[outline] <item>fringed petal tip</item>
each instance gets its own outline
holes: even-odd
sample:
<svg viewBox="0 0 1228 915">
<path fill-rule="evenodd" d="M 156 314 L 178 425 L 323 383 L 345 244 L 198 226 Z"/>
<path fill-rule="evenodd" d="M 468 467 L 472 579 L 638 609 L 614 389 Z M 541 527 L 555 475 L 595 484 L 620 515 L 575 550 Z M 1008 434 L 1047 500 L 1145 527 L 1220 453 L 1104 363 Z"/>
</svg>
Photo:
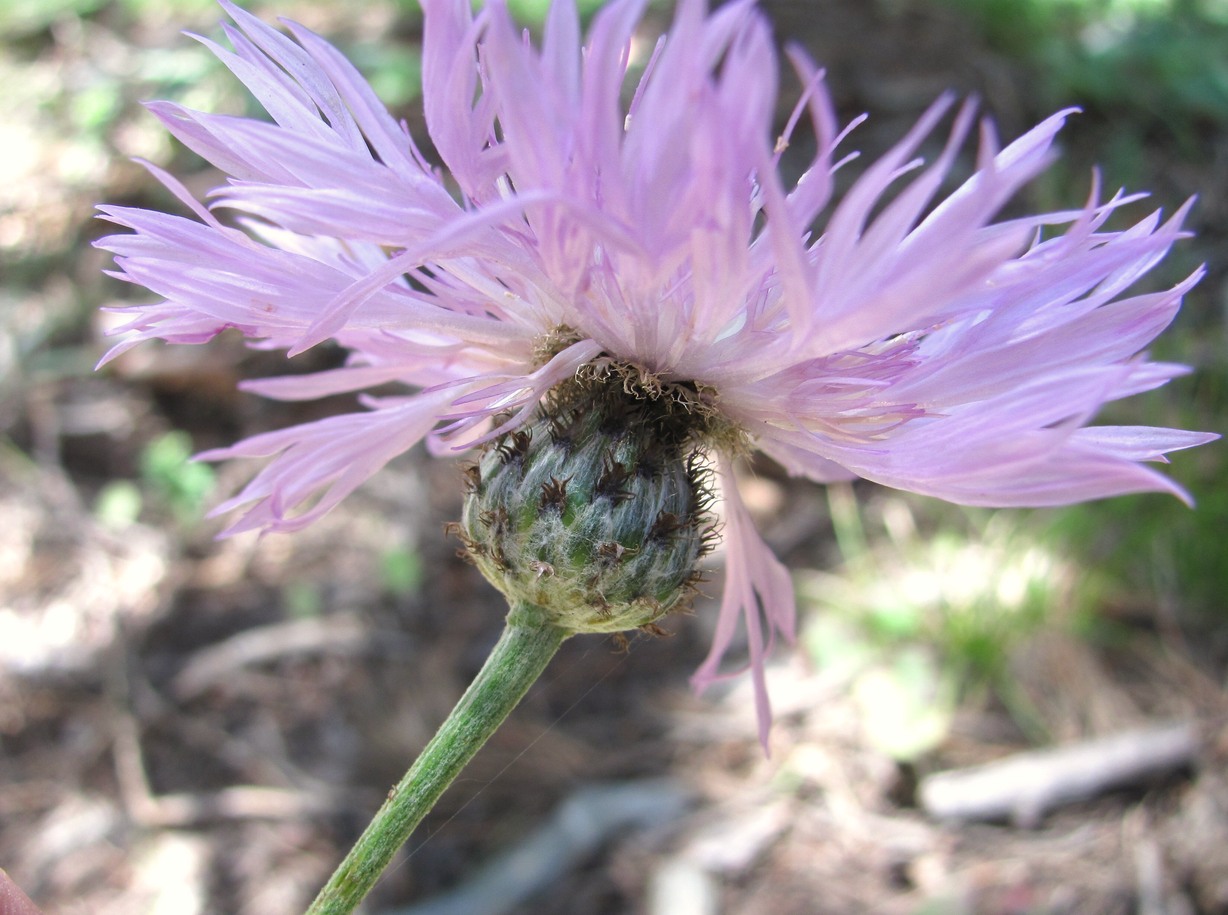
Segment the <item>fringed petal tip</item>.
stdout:
<svg viewBox="0 0 1228 915">
<path fill-rule="evenodd" d="M 317 518 L 394 456 L 422 437 L 436 454 L 468 449 L 521 422 L 551 387 L 594 358 L 615 359 L 715 391 L 728 426 L 748 431 L 790 470 L 823 480 L 856 476 L 966 504 L 1046 506 L 1136 491 L 1166 491 L 1190 503 L 1186 490 L 1141 463 L 1216 438 L 1202 433 L 1073 431 L 1106 402 L 1156 387 L 1177 372 L 1138 355 L 1170 319 L 1195 276 L 1164 297 L 1120 298 L 1182 236 L 1189 200 L 1165 223 L 1157 212 L 1123 231 L 1105 230 L 1110 215 L 1139 196 L 1121 193 L 1101 204 L 1098 175 L 1084 208 L 1001 221 L 999 214 L 1018 189 L 1054 161 L 1056 135 L 1077 107 L 1059 111 L 1003 147 L 989 121 L 981 121 L 973 176 L 941 197 L 977 129 L 976 102 L 943 94 L 904 137 L 835 199 L 836 149 L 862 118 L 840 128 L 820 69 L 795 48 L 788 51 L 804 93 L 774 144 L 778 60 L 751 0 L 724 5 L 681 0 L 670 31 L 641 62 L 632 41 L 648 0 L 612 2 L 596 15 L 585 42 L 570 0 L 558 0 L 539 51 L 499 4 L 477 13 L 467 0 L 424 0 L 423 106 L 433 147 L 450 176 L 444 181 L 341 53 L 296 24 L 281 32 L 227 0 L 229 51 L 206 41 L 268 111 L 270 120 L 213 115 L 163 101 L 147 106 L 174 136 L 228 173 L 232 180 L 210 210 L 164 170 L 144 164 L 195 218 L 103 206 L 99 216 L 132 231 L 94 242 L 115 255 L 118 278 L 153 289 L 164 301 L 141 308 L 100 366 L 148 338 L 195 344 L 230 326 L 265 348 L 297 353 L 332 339 L 370 367 L 252 384 L 260 394 L 298 400 L 394 382 L 418 391 L 402 404 L 385 397 L 360 399 L 367 410 L 201 452 L 196 459 L 263 458 L 266 467 L 212 514 L 241 513 L 222 537 L 250 530 L 294 530 Z M 710 653 L 691 681 L 698 691 L 723 678 L 721 660 L 744 637 L 764 751 L 772 718 L 764 667 L 775 636 L 794 636 L 794 596 L 787 572 L 757 534 L 724 457 L 727 584 Z M 782 149 L 807 112 L 816 138 L 808 169 L 790 188 L 779 172 Z M 547 361 L 538 345 L 560 326 L 585 339 Z M 949 117 L 948 139 L 928 166 L 918 158 L 928 137 Z M 1121 376 L 1080 382 L 1070 367 L 1121 369 Z M 214 215 L 221 204 L 242 214 L 234 226 L 223 226 Z"/>
<path fill-rule="evenodd" d="M 396 405 L 363 413 L 345 414 L 254 436 L 227 448 L 210 449 L 197 453 L 195 460 L 211 461 L 261 457 L 269 460 L 240 492 L 211 511 L 211 518 L 243 508 L 243 514 L 220 535 L 229 536 L 256 528 L 284 532 L 301 529 L 324 515 L 391 460 L 413 446 L 430 432 L 449 403 L 448 392 L 404 398 Z"/>
<path fill-rule="evenodd" d="M 690 680 L 697 692 L 730 675 L 719 673 L 720 664 L 740 630 L 745 633 L 749 658 L 747 666 L 752 678 L 760 742 L 767 753 L 772 716 L 766 681 L 766 664 L 778 633 L 791 642 L 795 635 L 796 599 L 788 571 L 774 555 L 755 529 L 753 521 L 740 498 L 730 462 L 723 455 L 718 462 L 725 527 L 726 582 L 712 646 L 704 662 Z"/>
</svg>

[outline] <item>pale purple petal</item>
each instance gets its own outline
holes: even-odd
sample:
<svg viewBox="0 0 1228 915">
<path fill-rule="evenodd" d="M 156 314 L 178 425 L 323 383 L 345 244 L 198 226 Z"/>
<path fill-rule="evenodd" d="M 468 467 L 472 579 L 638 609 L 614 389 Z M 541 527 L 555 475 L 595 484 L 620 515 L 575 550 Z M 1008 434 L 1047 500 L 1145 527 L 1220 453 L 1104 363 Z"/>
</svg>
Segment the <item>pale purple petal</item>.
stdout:
<svg viewBox="0 0 1228 915">
<path fill-rule="evenodd" d="M 498 1 L 475 13 L 469 0 L 424 0 L 423 105 L 438 170 L 339 51 L 299 24 L 280 31 L 225 0 L 231 50 L 201 38 L 265 108 L 272 121 L 196 112 L 166 101 L 148 106 L 177 138 L 228 174 L 206 208 L 169 174 L 150 168 L 195 218 L 111 206 L 101 212 L 125 230 L 97 242 L 115 256 L 114 276 L 152 291 L 155 302 L 124 308 L 110 360 L 148 339 L 197 344 L 229 329 L 257 347 L 294 354 L 327 340 L 349 354 L 340 369 L 247 382 L 250 391 L 288 401 L 356 391 L 367 410 L 256 437 L 206 456 L 267 460 L 245 489 L 218 510 L 243 512 L 230 530 L 290 530 L 319 517 L 391 458 L 423 438 L 433 454 L 454 454 L 524 423 L 557 386 L 595 366 L 614 364 L 710 392 L 723 421 L 791 472 L 826 481 L 860 478 L 969 505 L 1040 506 L 1143 491 L 1189 494 L 1145 463 L 1215 436 L 1144 426 L 1089 426 L 1105 404 L 1155 388 L 1187 370 L 1145 355 L 1204 271 L 1160 291 L 1139 284 L 1182 237 L 1190 201 L 1165 219 L 1157 209 L 1126 219 L 1141 195 L 1119 192 L 1102 201 L 1098 174 L 1082 207 L 1002 218 L 1013 197 L 1056 159 L 1056 137 L 1074 109 L 1060 111 L 1005 145 L 970 105 L 942 95 L 896 145 L 834 195 L 834 173 L 857 163 L 844 146 L 860 119 L 840 128 L 820 70 L 797 48 L 788 53 L 804 94 L 781 134 L 776 135 L 778 61 L 767 22 L 750 1 L 679 0 L 671 26 L 641 61 L 632 59 L 647 0 L 614 0 L 599 10 L 584 38 L 572 0 L 553 3 L 539 48 Z M 794 600 L 787 573 L 755 531 L 723 453 L 727 582 L 712 650 L 694 680 L 699 687 L 717 678 L 722 656 L 744 629 L 766 745 L 765 657 L 776 632 L 792 635 Z M 805 120 L 814 132 L 814 152 L 795 183 L 782 176 L 782 155 Z M 947 141 L 928 164 L 917 153 L 939 131 Z M 975 140 L 975 164 L 953 186 Z"/>
<path fill-rule="evenodd" d="M 720 664 L 740 628 L 746 633 L 750 668 L 755 690 L 760 739 L 766 753 L 771 719 L 770 703 L 766 688 L 765 663 L 777 632 L 791 641 L 795 634 L 795 595 L 788 572 L 761 539 L 740 497 L 730 464 L 722 458 L 719 467 L 723 505 L 725 569 L 724 594 L 711 650 L 690 681 L 700 692 L 727 674 L 720 673 Z"/>
<path fill-rule="evenodd" d="M 202 452 L 196 458 L 211 461 L 250 457 L 273 458 L 237 495 L 213 509 L 212 516 L 242 508 L 242 515 L 222 533 L 228 536 L 249 530 L 290 531 L 305 527 L 324 514 L 396 456 L 409 449 L 429 432 L 449 398 L 437 393 L 408 399 L 399 405 L 365 413 L 345 414 L 249 438 L 233 447 Z"/>
</svg>

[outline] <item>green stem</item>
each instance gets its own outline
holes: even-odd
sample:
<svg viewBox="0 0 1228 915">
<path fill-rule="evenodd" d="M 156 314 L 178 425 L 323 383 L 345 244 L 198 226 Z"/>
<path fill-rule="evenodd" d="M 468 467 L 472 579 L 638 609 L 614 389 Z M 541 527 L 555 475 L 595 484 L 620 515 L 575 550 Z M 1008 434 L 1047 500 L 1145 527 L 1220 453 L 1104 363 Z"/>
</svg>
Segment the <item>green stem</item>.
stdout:
<svg viewBox="0 0 1228 915">
<path fill-rule="evenodd" d="M 502 723 L 542 672 L 569 633 L 546 622 L 538 608 L 519 604 L 509 614 L 504 632 L 472 684 L 398 785 L 393 788 L 383 806 L 309 908 L 306 915 L 349 915 L 372 888 L 387 865 L 457 775 Z"/>
</svg>

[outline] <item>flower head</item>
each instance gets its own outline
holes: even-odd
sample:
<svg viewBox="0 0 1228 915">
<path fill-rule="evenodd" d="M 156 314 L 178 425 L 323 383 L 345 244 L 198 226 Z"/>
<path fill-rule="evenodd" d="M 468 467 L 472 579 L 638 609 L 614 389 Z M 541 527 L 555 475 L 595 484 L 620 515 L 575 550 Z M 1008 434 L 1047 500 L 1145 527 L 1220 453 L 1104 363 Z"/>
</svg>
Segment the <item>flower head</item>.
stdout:
<svg viewBox="0 0 1228 915">
<path fill-rule="evenodd" d="M 765 728 L 764 656 L 775 633 L 793 635 L 794 602 L 788 574 L 755 531 L 731 473 L 734 459 L 754 448 L 815 481 L 863 478 L 969 505 L 1038 507 L 1151 489 L 1186 494 L 1144 463 L 1215 437 L 1173 429 L 1087 425 L 1102 404 L 1161 385 L 1185 369 L 1149 361 L 1140 351 L 1167 326 L 1200 272 L 1164 292 L 1131 295 L 1130 288 L 1177 241 L 1188 204 L 1167 220 L 1155 211 L 1125 230 L 1106 228 L 1110 216 L 1138 196 L 1090 197 L 1082 208 L 999 220 L 1002 205 L 1054 160 L 1053 141 L 1069 111 L 1057 113 L 1005 147 L 967 103 L 956 109 L 944 149 L 927 165 L 916 152 L 956 105 L 941 97 L 890 152 L 864 169 L 838 201 L 832 195 L 841 133 L 820 73 L 800 50 L 788 53 L 805 95 L 782 137 L 774 133 L 777 61 L 768 25 L 749 0 L 736 0 L 709 14 L 703 0 L 680 0 L 672 26 L 634 78 L 629 53 L 645 0 L 616 0 L 600 10 L 584 42 L 571 0 L 554 2 L 539 47 L 520 33 L 499 1 L 474 14 L 468 0 L 424 0 L 423 93 L 429 136 L 445 171 L 437 169 L 340 52 L 299 24 L 285 23 L 291 38 L 222 0 L 234 24 L 224 26 L 233 51 L 201 38 L 266 108 L 273 122 L 196 112 L 165 101 L 148 106 L 177 138 L 231 176 L 204 207 L 169 175 L 150 167 L 192 212 L 192 218 L 107 205 L 105 217 L 131 231 L 98 242 L 115 255 L 118 276 L 156 292 L 160 302 L 134 307 L 109 358 L 148 338 L 198 344 L 231 327 L 267 348 L 295 354 L 331 339 L 350 354 L 342 369 L 246 383 L 247 390 L 280 399 L 308 399 L 400 382 L 405 394 L 363 398 L 365 410 L 263 434 L 203 457 L 267 459 L 250 483 L 217 511 L 239 513 L 228 531 L 297 529 L 320 517 L 397 454 L 424 440 L 435 453 L 455 454 L 535 423 L 539 405 L 576 380 L 622 386 L 630 397 L 677 400 L 686 440 L 712 453 L 723 496 L 727 578 L 714 646 L 694 681 L 705 686 L 743 625 Z M 817 148 L 800 181 L 786 185 L 778 164 L 795 124 L 807 116 Z M 975 171 L 954 193 L 939 195 L 972 132 L 978 131 Z"/>
</svg>

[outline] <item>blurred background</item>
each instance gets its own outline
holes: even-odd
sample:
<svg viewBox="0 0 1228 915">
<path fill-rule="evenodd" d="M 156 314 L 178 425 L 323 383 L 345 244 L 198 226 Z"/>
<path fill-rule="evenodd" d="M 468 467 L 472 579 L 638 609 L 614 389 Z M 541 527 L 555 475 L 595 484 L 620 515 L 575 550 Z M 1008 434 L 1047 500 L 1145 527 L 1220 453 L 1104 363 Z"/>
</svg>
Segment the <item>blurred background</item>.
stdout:
<svg viewBox="0 0 1228 915">
<path fill-rule="evenodd" d="M 452 789 L 371 898 L 370 913 L 728 913 L 1228 913 L 1228 500 L 1222 444 L 1178 454 L 1170 470 L 1197 498 L 1196 511 L 1157 494 L 1053 511 L 969 511 L 863 484 L 826 489 L 788 479 L 768 462 L 747 469 L 745 492 L 762 531 L 794 572 L 803 612 L 798 645 L 780 647 L 770 675 L 777 714 L 770 760 L 758 749 L 749 684 L 737 680 L 697 700 L 685 682 L 706 651 L 716 607 L 710 598 L 667 622 L 672 638 L 573 639 L 509 722 Z M 111 306 L 143 298 L 105 275 L 97 202 L 179 209 L 131 156 L 160 163 L 202 195 L 220 178 L 163 132 L 139 102 L 162 97 L 210 111 L 257 113 L 230 75 L 181 30 L 218 37 L 219 10 L 207 0 L 1 0 L 0 5 L 0 662 L 0 863 L 52 915 L 271 915 L 301 911 L 476 671 L 499 631 L 503 606 L 441 532 L 459 513 L 459 470 L 416 452 L 401 458 L 325 519 L 298 535 L 214 541 L 221 523 L 203 516 L 252 469 L 190 463 L 192 452 L 352 407 L 350 399 L 282 405 L 235 392 L 239 379 L 287 372 L 284 359 L 225 336 L 204 347 L 142 347 L 96 373 Z M 763 3 L 781 40 L 798 42 L 826 67 L 842 120 L 871 113 L 846 144 L 871 162 L 946 87 L 977 95 L 1008 138 L 1066 104 L 1084 108 L 1062 135 L 1063 158 L 1012 205 L 1021 211 L 1081 205 L 1097 163 L 1107 186 L 1148 191 L 1168 212 L 1198 194 L 1188 239 L 1147 280 L 1151 290 L 1210 266 L 1154 355 L 1194 366 L 1194 374 L 1115 407 L 1106 420 L 1224 431 L 1228 390 L 1228 0 L 775 0 Z M 1194 755 L 1150 780 L 1034 814 L 959 825 L 939 821 L 918 790 L 933 773 L 1162 723 L 1181 722 L 1198 736 Z M 297 18 L 340 45 L 420 139 L 420 12 L 411 0 L 354 3 L 290 0 L 247 5 L 264 18 Z M 540 23 L 547 0 L 508 0 L 526 24 Z M 332 365 L 338 354 L 316 350 L 291 362 L 290 372 Z M 502 858 L 512 848 L 535 857 L 534 879 Z M 671 6 L 658 1 L 646 25 L 664 28 Z M 798 91 L 786 77 L 782 123 Z"/>
</svg>

